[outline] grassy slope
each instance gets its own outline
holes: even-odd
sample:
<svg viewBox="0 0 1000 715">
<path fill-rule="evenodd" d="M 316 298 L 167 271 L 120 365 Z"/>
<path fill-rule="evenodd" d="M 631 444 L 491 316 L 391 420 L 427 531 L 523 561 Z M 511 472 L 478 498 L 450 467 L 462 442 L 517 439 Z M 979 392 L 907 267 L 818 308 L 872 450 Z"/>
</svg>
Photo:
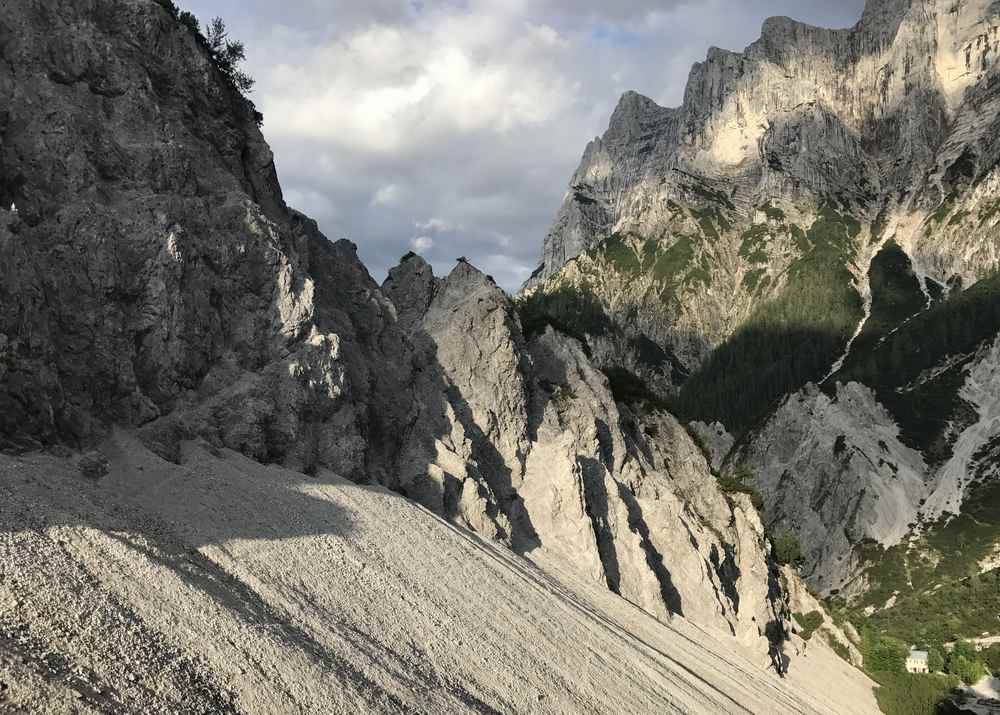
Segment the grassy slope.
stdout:
<svg viewBox="0 0 1000 715">
<path fill-rule="evenodd" d="M 765 416 L 776 402 L 808 381 L 821 378 L 838 353 L 842 351 L 862 315 L 861 299 L 853 287 L 848 266 L 855 254 L 855 241 L 862 229 L 857 222 L 829 207 L 824 207 L 813 225 L 805 233 L 792 227 L 803 255 L 789 269 L 786 284 L 779 296 L 759 305 L 744 324 L 706 360 L 685 384 L 672 406 L 684 420 L 722 421 L 732 432 L 743 432 Z M 760 236 L 752 230 L 744 234 L 743 251 L 752 258 L 759 250 Z"/>
</svg>

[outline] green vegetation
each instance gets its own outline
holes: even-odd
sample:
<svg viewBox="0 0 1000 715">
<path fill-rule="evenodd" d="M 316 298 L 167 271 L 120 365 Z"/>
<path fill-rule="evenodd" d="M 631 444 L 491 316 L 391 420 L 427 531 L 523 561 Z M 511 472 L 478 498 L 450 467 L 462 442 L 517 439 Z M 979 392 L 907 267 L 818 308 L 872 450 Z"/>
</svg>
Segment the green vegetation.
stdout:
<svg viewBox="0 0 1000 715">
<path fill-rule="evenodd" d="M 216 17 L 210 21 L 203 32 L 195 15 L 188 11 L 181 11 L 172 0 L 156 0 L 177 22 L 193 34 L 197 42 L 207 53 L 218 71 L 253 115 L 259 126 L 264 119 L 246 95 L 252 91 L 255 81 L 240 68 L 245 59 L 245 45 L 240 41 L 231 39 L 222 18 Z"/>
<path fill-rule="evenodd" d="M 945 668 L 945 660 L 939 649 L 935 647 L 928 647 L 928 668 L 931 673 L 936 673 L 943 672 Z"/>
<path fill-rule="evenodd" d="M 826 640 L 834 652 L 846 662 L 851 663 L 850 652 L 848 646 L 843 643 L 836 637 L 829 633 Z"/>
<path fill-rule="evenodd" d="M 712 189 L 701 184 L 692 184 L 684 187 L 704 200 L 718 204 L 730 210 L 735 210 L 735 206 L 727 196 L 720 191 Z"/>
<path fill-rule="evenodd" d="M 880 708 L 886 715 L 935 715 L 940 705 L 962 681 L 962 676 L 955 672 L 960 670 L 965 677 L 976 676 L 975 665 L 969 665 L 968 661 L 981 662 L 973 655 L 970 659 L 969 646 L 958 644 L 949 657 L 950 668 L 941 654 L 945 651 L 939 646 L 928 647 L 926 643 L 915 641 L 928 650 L 928 664 L 931 674 L 910 674 L 904 669 L 910 647 L 903 640 L 883 633 L 871 623 L 852 619 L 855 624 L 862 623 L 860 630 L 861 640 L 860 648 L 864 661 L 864 671 L 880 685 L 875 694 Z M 846 658 L 848 649 L 840 643 L 837 652 Z M 835 611 L 834 622 L 840 622 L 844 613 Z M 796 620 L 803 625 L 796 613 Z"/>
<path fill-rule="evenodd" d="M 644 335 L 635 337 L 623 335 L 621 328 L 613 322 L 588 284 L 584 282 L 578 286 L 566 283 L 540 289 L 515 301 L 525 338 L 530 339 L 543 333 L 548 326 L 579 341 L 587 355 L 591 355 L 588 337 L 614 335 L 618 341 L 626 342 L 641 366 L 667 375 L 672 382 L 682 381 L 687 374 L 682 364 L 672 355 Z M 659 400 L 642 379 L 625 369 L 609 370 L 607 372 L 612 391 L 616 399 L 625 403 L 652 402 L 659 405 Z"/>
<path fill-rule="evenodd" d="M 972 685 L 988 674 L 988 670 L 986 666 L 972 644 L 966 641 L 957 641 L 945 660 L 945 667 L 947 672 L 957 677 L 965 684 Z"/>
<path fill-rule="evenodd" d="M 813 226 L 804 234 L 792 225 L 790 230 L 803 249 L 803 256 L 789 268 L 787 283 L 779 296 L 758 306 L 740 329 L 709 356 L 700 369 L 692 375 L 672 403 L 673 410 L 684 420 L 721 421 L 732 431 L 740 434 L 760 420 L 782 396 L 801 387 L 806 381 L 819 379 L 845 345 L 863 314 L 860 297 L 852 286 L 852 277 L 847 267 L 855 253 L 855 240 L 861 230 L 858 222 L 825 206 Z"/>
<path fill-rule="evenodd" d="M 744 277 L 743 284 L 748 290 L 752 292 L 762 285 L 761 279 L 766 276 L 766 269 L 756 269 L 747 273 Z"/>
<path fill-rule="evenodd" d="M 646 273 L 652 276 L 661 286 L 661 299 L 666 303 L 671 301 L 681 286 L 699 281 L 709 286 L 711 280 L 709 266 L 704 258 L 701 265 L 695 265 L 696 242 L 702 242 L 699 236 L 677 236 L 672 244 L 664 248 L 665 240 L 645 239 L 632 234 L 621 234 L 615 233 L 590 250 L 588 254 L 600 265 L 609 267 L 623 276 L 630 277 Z"/>
<path fill-rule="evenodd" d="M 605 335 L 611 328 L 611 322 L 600 302 L 589 288 L 585 285 L 578 287 L 566 284 L 561 284 L 553 290 L 547 291 L 540 289 L 525 298 L 518 300 L 517 305 L 525 337 L 529 338 L 543 333 L 548 326 L 577 339 L 583 344 L 585 351 L 589 353 L 587 335 Z"/>
<path fill-rule="evenodd" d="M 817 609 L 806 614 L 798 613 L 793 613 L 793 618 L 800 628 L 800 636 L 805 640 L 809 640 L 813 634 L 823 623 L 824 619 L 822 613 Z"/>
<path fill-rule="evenodd" d="M 878 694 L 879 703 L 884 712 L 935 713 L 935 708 L 959 682 L 973 683 L 1000 665 L 1000 646 L 979 652 L 961 636 L 998 628 L 1000 601 L 1000 570 L 928 586 L 927 568 L 904 569 L 903 581 L 909 573 L 925 585 L 921 590 L 911 593 L 900 593 L 891 607 L 866 616 L 863 604 L 872 601 L 869 597 L 851 607 L 835 602 L 828 604 L 835 622 L 849 621 L 858 626 L 862 641 L 861 648 L 866 672 L 882 686 Z M 928 667 L 932 675 L 904 673 L 909 643 L 928 652 Z M 907 690 L 912 690 L 917 700 L 908 699 Z M 946 643 L 955 643 L 951 649 L 945 647 Z"/>
<path fill-rule="evenodd" d="M 883 634 L 866 624 L 861 629 L 862 644 L 861 649 L 866 669 L 870 672 L 897 673 L 905 672 L 905 665 L 909 648 L 905 643 L 897 638 Z"/>
<path fill-rule="evenodd" d="M 785 211 L 777 207 L 773 207 L 769 202 L 762 207 L 761 207 L 765 214 L 769 220 L 784 221 L 786 217 Z"/>
<path fill-rule="evenodd" d="M 206 29 L 205 43 L 217 67 L 224 77 L 242 94 L 250 93 L 254 85 L 255 81 L 238 67 L 245 59 L 245 48 L 242 42 L 230 39 L 224 22 L 220 16 L 212 19 Z"/>
<path fill-rule="evenodd" d="M 758 224 L 753 226 L 744 232 L 741 237 L 741 244 L 739 252 L 740 256 L 752 263 L 759 264 L 766 264 L 769 260 L 769 256 L 766 250 L 767 243 L 771 236 L 768 224 Z"/>
<path fill-rule="evenodd" d="M 772 538 L 773 551 L 775 560 L 780 564 L 785 565 L 799 565 L 804 559 L 804 557 L 801 546 L 797 536 L 791 531 L 785 531 Z"/>
<path fill-rule="evenodd" d="M 980 655 L 989 670 L 996 676 L 1000 677 L 1000 644 L 994 644 L 981 651 Z"/>
<path fill-rule="evenodd" d="M 919 545 L 920 551 L 907 554 L 904 546 L 882 551 L 871 548 L 861 553 L 862 558 L 871 560 L 864 573 L 872 584 L 871 590 L 849 608 L 841 603 L 830 606 L 841 611 L 841 615 L 856 624 L 866 623 L 879 632 L 909 643 L 941 644 L 960 638 L 976 637 L 985 630 L 997 632 L 1000 628 L 1000 569 L 984 574 L 970 574 L 978 569 L 978 561 L 984 554 L 977 544 L 970 552 L 968 542 L 962 547 L 955 546 L 952 551 L 935 552 L 926 541 Z M 865 616 L 863 610 L 868 606 L 879 608 L 870 616 Z M 891 608 L 881 608 L 894 595 L 896 600 Z M 991 545 L 997 536 L 995 529 L 990 540 Z"/>
<path fill-rule="evenodd" d="M 764 507 L 763 499 L 756 487 L 756 476 L 751 468 L 747 465 L 741 464 L 731 471 L 718 475 L 717 479 L 719 488 L 724 494 L 739 493 L 749 494 L 753 506 L 761 512 Z"/>
<path fill-rule="evenodd" d="M 676 284 L 679 278 L 689 266 L 694 258 L 694 241 L 689 237 L 681 236 L 669 247 L 665 250 L 660 250 L 658 242 L 653 241 L 647 242 L 644 253 L 644 264 L 652 270 L 653 277 L 662 284 L 666 286 L 672 286 Z"/>
<path fill-rule="evenodd" d="M 621 273 L 634 275 L 640 273 L 642 266 L 638 255 L 628 244 L 622 234 L 613 234 L 598 246 L 597 250 L 607 263 L 612 266 Z"/>
<path fill-rule="evenodd" d="M 993 339 L 1000 330 L 1000 275 L 994 274 L 934 305 L 905 324 L 882 342 L 852 353 L 851 357 L 836 378 L 842 381 L 857 380 L 874 388 L 880 400 L 892 413 L 901 426 L 901 439 L 910 446 L 930 453 L 931 461 L 939 461 L 949 456 L 937 443 L 950 422 L 956 419 L 961 402 L 957 394 L 965 379 L 963 361 L 958 361 L 933 379 L 912 385 L 923 372 L 938 365 L 948 356 L 971 355 L 984 341 Z"/>
<path fill-rule="evenodd" d="M 704 237 L 711 242 L 717 242 L 720 238 L 719 230 L 726 231 L 731 230 L 731 224 L 725 219 L 720 210 L 716 207 L 711 207 L 704 209 L 691 209 L 691 216 L 697 221 Z"/>
<path fill-rule="evenodd" d="M 958 679 L 953 676 L 943 675 L 929 675 L 902 673 L 869 672 L 869 674 L 880 686 L 876 691 L 876 698 L 881 711 L 887 715 L 935 715 L 938 711 L 939 704 L 947 698 L 952 689 L 958 686 Z"/>
</svg>

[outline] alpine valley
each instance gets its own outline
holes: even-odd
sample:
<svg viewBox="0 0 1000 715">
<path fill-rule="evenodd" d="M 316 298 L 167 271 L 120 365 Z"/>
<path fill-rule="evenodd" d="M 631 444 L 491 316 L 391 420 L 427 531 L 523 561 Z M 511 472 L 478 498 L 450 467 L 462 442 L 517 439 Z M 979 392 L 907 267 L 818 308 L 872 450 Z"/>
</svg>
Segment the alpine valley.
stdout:
<svg viewBox="0 0 1000 715">
<path fill-rule="evenodd" d="M 870 0 L 856 27 L 832 31 L 774 17 L 742 54 L 713 48 L 692 68 L 682 106 L 667 109 L 632 91 L 622 97 L 605 134 L 588 145 L 528 282 L 513 298 L 463 258 L 446 277 L 408 253 L 379 286 L 347 240 L 329 241 L 311 219 L 286 205 L 256 108 L 240 92 L 240 76 L 192 17 L 167 0 L 0 0 L 0 207 L 0 289 L 0 712 L 163 713 L 419 712 L 930 713 L 969 668 L 1000 670 L 1000 614 L 1000 0 Z M 946 676 L 901 673 L 911 644 L 946 658 Z M 966 654 L 966 638 L 987 646 Z"/>
</svg>

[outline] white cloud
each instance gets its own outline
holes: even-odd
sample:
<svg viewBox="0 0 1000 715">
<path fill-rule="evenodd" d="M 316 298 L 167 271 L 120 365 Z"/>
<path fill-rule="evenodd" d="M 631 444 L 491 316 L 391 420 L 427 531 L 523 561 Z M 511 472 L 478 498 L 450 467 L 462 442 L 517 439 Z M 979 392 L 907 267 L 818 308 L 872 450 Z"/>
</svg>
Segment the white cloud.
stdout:
<svg viewBox="0 0 1000 715">
<path fill-rule="evenodd" d="M 434 245 L 434 241 L 432 238 L 425 236 L 411 238 L 410 244 L 414 251 L 423 252 L 430 250 Z"/>
<path fill-rule="evenodd" d="M 461 228 L 441 218 L 433 217 L 423 222 L 415 222 L 415 227 L 420 230 L 426 232 L 438 233 L 453 232 Z"/>
<path fill-rule="evenodd" d="M 431 252 L 436 272 L 451 270 L 453 258 L 464 254 L 508 289 L 515 289 L 535 266 L 543 240 L 586 142 L 603 131 L 622 90 L 635 89 L 663 103 L 679 102 L 691 63 L 703 58 L 709 44 L 738 49 L 755 39 L 764 16 L 785 13 L 819 24 L 848 25 L 860 14 L 862 0 L 616 0 L 287 0 L 177 0 L 203 17 L 226 16 L 233 36 L 246 41 L 250 72 L 259 81 L 253 98 L 265 115 L 264 132 L 274 151 L 287 201 L 315 218 L 330 238 L 351 237 L 377 281 L 409 246 Z"/>
<path fill-rule="evenodd" d="M 375 25 L 364 27 L 329 44 L 316 47 L 295 64 L 279 64 L 258 74 L 270 136 L 297 136 L 360 150 L 389 154 L 411 154 L 454 133 L 507 132 L 549 121 L 573 101 L 573 83 L 553 66 L 547 53 L 560 52 L 566 46 L 554 29 L 536 25 L 526 34 L 522 23 L 509 23 L 488 29 L 497 44 L 491 45 L 484 41 L 481 16 L 442 13 L 435 22 L 428 21 L 408 28 Z"/>
<path fill-rule="evenodd" d="M 388 184 L 377 189 L 369 204 L 371 207 L 388 206 L 394 204 L 400 199 L 402 192 L 399 186 L 395 184 Z"/>
</svg>

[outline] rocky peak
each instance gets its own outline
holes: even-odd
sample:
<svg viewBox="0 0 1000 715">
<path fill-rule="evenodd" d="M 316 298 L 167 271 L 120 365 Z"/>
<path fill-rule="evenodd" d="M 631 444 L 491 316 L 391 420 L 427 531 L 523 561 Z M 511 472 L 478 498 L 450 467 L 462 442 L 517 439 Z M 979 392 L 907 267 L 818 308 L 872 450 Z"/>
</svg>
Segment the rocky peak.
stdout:
<svg viewBox="0 0 1000 715">
<path fill-rule="evenodd" d="M 403 256 L 399 264 L 389 270 L 389 274 L 382 285 L 382 290 L 392 301 L 396 307 L 400 328 L 409 331 L 420 321 L 430 305 L 440 281 L 434 277 L 432 268 L 422 257 L 412 252 Z"/>
<path fill-rule="evenodd" d="M 949 126 L 954 126 L 966 90 L 976 85 L 992 67 L 997 54 L 997 10 L 989 0 L 973 0 L 958 4 L 924 0 L 914 3 L 887 0 L 869 3 L 861 20 L 854 28 L 833 30 L 815 27 L 781 16 L 764 22 L 760 39 L 739 53 L 711 47 L 705 61 L 693 65 L 681 108 L 665 109 L 633 92 L 624 94 L 601 141 L 590 146 L 545 244 L 542 265 L 528 285 L 533 286 L 597 242 L 637 221 L 639 210 L 650 205 L 654 177 L 674 184 L 677 170 L 716 183 L 733 180 L 737 194 L 767 200 L 821 201 L 841 194 L 872 217 L 911 185 L 920 185 Z M 830 172 L 828 155 L 845 158 L 851 170 L 842 178 Z"/>
<path fill-rule="evenodd" d="M 652 100 L 634 91 L 628 91 L 622 95 L 609 123 L 609 128 L 602 141 L 606 144 L 636 152 L 642 152 L 644 147 L 648 148 L 650 139 L 660 139 L 664 129 L 677 111 L 661 107 Z"/>
</svg>

